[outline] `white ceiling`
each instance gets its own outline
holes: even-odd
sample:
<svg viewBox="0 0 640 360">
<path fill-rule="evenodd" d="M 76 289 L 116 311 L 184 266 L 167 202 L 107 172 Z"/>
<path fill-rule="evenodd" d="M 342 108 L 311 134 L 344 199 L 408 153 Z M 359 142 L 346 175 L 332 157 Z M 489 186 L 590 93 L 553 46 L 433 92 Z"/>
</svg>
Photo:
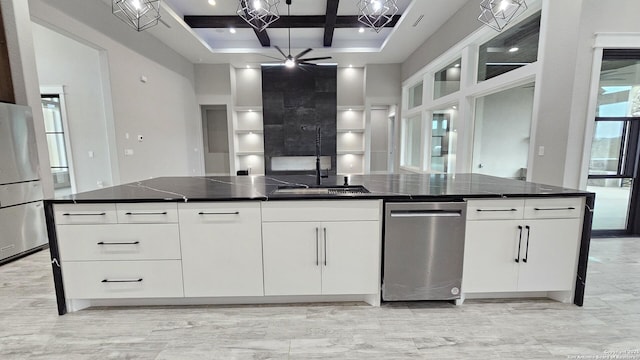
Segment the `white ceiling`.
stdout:
<svg viewBox="0 0 640 360">
<path fill-rule="evenodd" d="M 323 40 L 324 28 L 291 28 L 291 53 L 295 54 L 310 47 L 315 49 L 305 57 L 333 56 L 327 62 L 336 63 L 340 66 L 363 66 L 369 63 L 401 63 L 419 46 L 469 0 L 397 0 L 402 17 L 394 29 L 387 28 L 378 33 L 368 29 L 362 34 L 356 29 L 335 29 L 332 48 L 323 48 Z M 183 20 L 184 15 L 236 15 L 238 0 L 217 0 L 215 6 L 209 5 L 207 0 L 163 0 L 161 14 L 164 23 L 146 30 L 179 53 L 195 63 L 230 63 L 236 67 L 255 66 L 272 60 L 266 56 L 280 57 L 276 49 L 262 47 L 252 29 L 238 29 L 234 35 L 225 29 L 191 29 Z M 291 15 L 325 15 L 326 1 L 318 0 L 292 0 Z M 277 45 L 287 52 L 288 42 L 287 29 L 268 29 L 267 33 L 271 40 L 271 45 Z M 338 15 L 357 15 L 357 0 L 342 0 L 339 4 Z M 286 16 L 287 8 L 284 0 L 279 4 L 279 13 Z M 423 15 L 423 19 L 414 27 L 414 22 Z"/>
</svg>

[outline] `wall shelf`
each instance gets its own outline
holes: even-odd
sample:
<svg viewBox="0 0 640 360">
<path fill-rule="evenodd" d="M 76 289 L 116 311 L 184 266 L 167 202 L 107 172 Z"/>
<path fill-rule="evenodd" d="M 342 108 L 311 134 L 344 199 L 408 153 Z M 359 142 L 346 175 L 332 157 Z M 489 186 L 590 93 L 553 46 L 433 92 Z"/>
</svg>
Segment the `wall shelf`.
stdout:
<svg viewBox="0 0 640 360">
<path fill-rule="evenodd" d="M 240 112 L 244 111 L 245 112 L 262 112 L 262 106 L 236 106 L 232 109 L 235 111 Z"/>
<path fill-rule="evenodd" d="M 252 133 L 257 134 L 261 134 L 263 133 L 263 129 L 237 129 L 234 131 L 238 134 L 248 134 Z"/>
<path fill-rule="evenodd" d="M 338 150 L 337 153 L 337 155 L 364 155 L 366 151 L 362 150 Z"/>
<path fill-rule="evenodd" d="M 356 105 L 358 106 L 337 106 L 337 110 L 340 111 L 364 111 L 365 109 L 365 107 L 361 105 Z"/>
<path fill-rule="evenodd" d="M 340 133 L 350 133 L 348 132 L 355 133 L 364 133 L 366 129 L 362 128 L 349 128 L 347 129 L 337 129 L 337 132 Z"/>
<path fill-rule="evenodd" d="M 236 155 L 239 156 L 257 155 L 263 155 L 264 153 L 264 151 L 236 151 Z"/>
</svg>

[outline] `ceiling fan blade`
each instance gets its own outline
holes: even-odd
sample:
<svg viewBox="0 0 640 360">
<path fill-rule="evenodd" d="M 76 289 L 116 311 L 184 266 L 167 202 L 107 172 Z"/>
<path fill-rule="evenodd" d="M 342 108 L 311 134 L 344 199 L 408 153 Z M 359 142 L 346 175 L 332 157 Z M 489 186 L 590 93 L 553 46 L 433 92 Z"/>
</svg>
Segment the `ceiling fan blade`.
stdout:
<svg viewBox="0 0 640 360">
<path fill-rule="evenodd" d="M 283 61 L 282 58 L 275 57 L 263 54 L 259 54 L 262 56 L 272 59 L 277 60 L 281 62 Z"/>
<path fill-rule="evenodd" d="M 300 53 L 294 57 L 294 59 L 298 59 L 300 58 L 308 53 L 314 49 L 311 48 L 309 48 L 305 50 Z"/>
<path fill-rule="evenodd" d="M 304 62 L 320 60 L 332 59 L 333 58 L 329 56 L 327 57 L 319 57 L 313 58 L 297 59 L 300 61 Z"/>
<path fill-rule="evenodd" d="M 282 56 L 286 59 L 288 57 L 281 49 L 281 48 L 276 45 L 273 46 L 282 54 Z"/>
<path fill-rule="evenodd" d="M 296 64 L 300 65 L 311 66 L 320 66 L 317 64 L 304 61 L 300 61 Z"/>
</svg>

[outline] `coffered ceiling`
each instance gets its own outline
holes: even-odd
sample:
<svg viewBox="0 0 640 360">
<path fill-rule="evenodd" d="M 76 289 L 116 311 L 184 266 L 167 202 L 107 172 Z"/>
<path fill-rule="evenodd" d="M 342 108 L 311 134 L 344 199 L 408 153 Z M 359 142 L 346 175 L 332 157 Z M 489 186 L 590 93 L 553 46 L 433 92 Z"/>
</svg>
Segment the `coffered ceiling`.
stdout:
<svg viewBox="0 0 640 360">
<path fill-rule="evenodd" d="M 288 51 L 288 31 L 291 35 L 291 53 L 296 54 L 307 48 L 314 48 L 311 57 L 332 56 L 326 63 L 336 63 L 340 66 L 363 66 L 369 63 L 401 63 L 419 46 L 469 0 L 398 0 L 399 11 L 393 27 L 386 27 L 378 33 L 357 23 L 357 0 L 292 0 L 290 8 L 291 17 L 287 17 L 287 4 L 282 0 L 279 5 L 280 18 L 261 34 L 255 31 L 240 19 L 236 13 L 239 0 L 216 0 L 213 6 L 206 0 L 162 0 L 162 23 L 146 31 L 195 63 L 230 63 L 237 67 L 254 67 L 273 60 L 268 57 L 280 57 L 274 45 Z M 325 22 L 335 12 L 330 9 L 337 2 L 336 25 L 331 36 Z"/>
</svg>

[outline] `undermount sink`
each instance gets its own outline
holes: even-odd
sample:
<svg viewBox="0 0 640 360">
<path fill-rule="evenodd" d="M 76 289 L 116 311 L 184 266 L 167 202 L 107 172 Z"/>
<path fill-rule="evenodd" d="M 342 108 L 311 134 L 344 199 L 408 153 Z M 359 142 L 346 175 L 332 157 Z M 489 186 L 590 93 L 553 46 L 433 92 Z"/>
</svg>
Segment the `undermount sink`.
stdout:
<svg viewBox="0 0 640 360">
<path fill-rule="evenodd" d="M 325 186 L 319 185 L 321 186 L 281 186 L 272 193 L 275 195 L 341 195 L 364 194 L 369 192 L 363 185 L 343 186 L 335 185 L 331 186 L 329 185 Z"/>
</svg>

